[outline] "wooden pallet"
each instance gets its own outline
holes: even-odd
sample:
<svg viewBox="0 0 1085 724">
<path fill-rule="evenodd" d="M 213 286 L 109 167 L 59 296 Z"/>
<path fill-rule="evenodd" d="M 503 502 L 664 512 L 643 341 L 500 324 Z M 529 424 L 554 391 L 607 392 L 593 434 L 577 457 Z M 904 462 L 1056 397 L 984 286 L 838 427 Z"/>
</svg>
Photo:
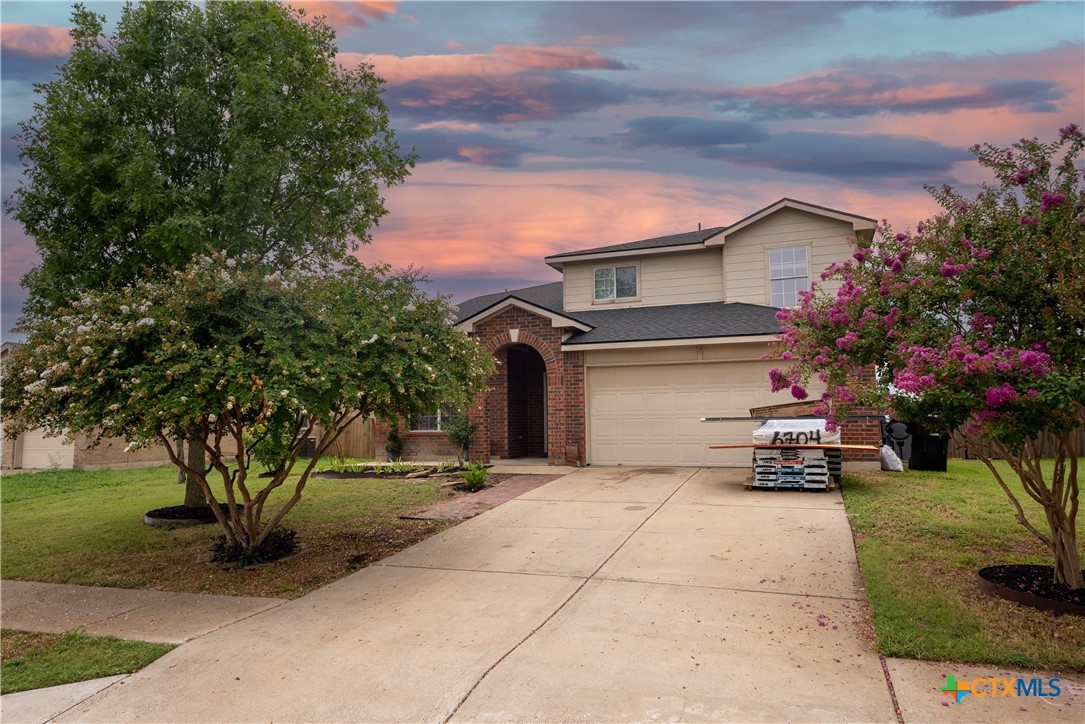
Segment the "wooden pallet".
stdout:
<svg viewBox="0 0 1085 724">
<path fill-rule="evenodd" d="M 834 449 L 845 450 L 857 450 L 878 451 L 880 447 L 872 445 L 865 445 L 851 444 L 847 445 L 837 444 L 814 445 L 810 444 L 739 444 L 735 445 L 719 445 L 709 446 L 709 449 L 821 449 L 830 450 Z"/>
</svg>

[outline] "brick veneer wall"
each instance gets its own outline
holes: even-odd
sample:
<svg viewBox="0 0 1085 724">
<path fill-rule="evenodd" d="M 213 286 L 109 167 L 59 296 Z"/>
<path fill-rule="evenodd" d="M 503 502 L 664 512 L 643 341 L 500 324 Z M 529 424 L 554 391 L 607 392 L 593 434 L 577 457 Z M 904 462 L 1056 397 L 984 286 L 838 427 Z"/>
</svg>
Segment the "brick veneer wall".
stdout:
<svg viewBox="0 0 1085 724">
<path fill-rule="evenodd" d="M 106 438 L 96 447 L 89 447 L 89 437 L 81 434 L 74 439 L 74 468 L 78 470 L 91 470 L 120 469 L 171 464 L 168 453 L 160 443 L 150 447 L 126 451 L 128 444 L 123 438 Z"/>
<path fill-rule="evenodd" d="M 476 435 L 481 443 L 480 448 L 485 458 L 509 458 L 508 441 L 508 347 L 501 347 L 494 351 L 495 369 L 487 382 L 488 392 L 477 409 L 478 415 L 472 417 L 472 421 L 481 425 Z"/>
<path fill-rule="evenodd" d="M 169 456 L 160 444 L 147 448 L 125 452 L 129 444 L 122 438 L 117 437 L 104 439 L 97 447 L 89 447 L 90 439 L 85 435 L 81 434 L 76 436 L 73 442 L 73 469 L 92 471 L 96 470 L 146 467 L 170 464 Z M 4 438 L 2 444 L 3 451 L 0 469 L 15 469 L 16 447 L 21 444 L 21 440 L 12 440 Z"/>
<path fill-rule="evenodd" d="M 515 307 L 509 308 L 475 325 L 473 336 L 493 353 L 498 364 L 489 381 L 489 392 L 479 394 L 472 409 L 471 419 L 482 426 L 476 436 L 484 450 L 472 452 L 486 460 L 509 457 L 516 449 L 510 450 L 508 435 L 509 425 L 509 347 L 515 345 L 527 345 L 537 352 L 545 366 L 547 459 L 552 464 L 577 464 L 583 462 L 585 451 L 585 412 L 583 352 L 561 352 L 562 329 L 553 327 L 549 319 Z"/>
<path fill-rule="evenodd" d="M 403 443 L 401 459 L 408 461 L 439 462 L 456 460 L 457 452 L 444 432 L 434 431 L 405 431 L 405 425 L 400 423 L 400 437 Z M 380 461 L 386 457 L 385 446 L 390 425 L 382 420 L 374 420 L 375 458 Z M 473 459 L 472 450 L 467 450 L 468 459 Z M 477 432 L 473 439 L 478 437 Z"/>
<path fill-rule="evenodd" d="M 871 418 L 847 420 L 841 427 L 841 444 L 869 445 L 880 446 L 882 442 L 882 420 L 876 416 Z M 860 463 L 880 463 L 880 456 L 878 451 L 855 450 L 845 450 L 844 457 L 845 462 Z M 852 414 L 858 416 L 868 415 L 873 416 L 881 415 L 883 411 L 870 407 L 857 407 L 852 410 Z M 860 378 L 865 382 L 874 382 L 874 368 L 870 366 L 863 369 Z"/>
<path fill-rule="evenodd" d="M 15 461 L 15 450 L 16 440 L 8 439 L 3 433 L 3 424 L 0 420 L 0 469 L 13 469 Z"/>
</svg>

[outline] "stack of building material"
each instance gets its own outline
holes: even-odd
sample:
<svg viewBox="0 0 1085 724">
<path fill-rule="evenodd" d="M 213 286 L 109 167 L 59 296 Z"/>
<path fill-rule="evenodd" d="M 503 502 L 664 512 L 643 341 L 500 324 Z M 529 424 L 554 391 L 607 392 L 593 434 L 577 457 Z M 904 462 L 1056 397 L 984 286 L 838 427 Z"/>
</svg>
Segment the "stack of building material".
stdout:
<svg viewBox="0 0 1085 724">
<path fill-rule="evenodd" d="M 753 457 L 754 475 L 753 487 L 776 489 L 794 489 L 827 490 L 831 472 L 830 461 L 826 450 L 806 448 L 782 448 L 755 448 Z"/>
<path fill-rule="evenodd" d="M 826 449 L 825 451 L 827 458 L 829 475 L 839 484 L 842 474 L 843 450 L 836 447 L 836 449 Z"/>
<path fill-rule="evenodd" d="M 768 419 L 753 432 L 754 452 L 753 460 L 754 474 L 753 487 L 780 489 L 799 489 L 828 490 L 831 477 L 839 480 L 842 462 L 839 431 L 826 431 L 825 420 L 816 418 Z"/>
</svg>

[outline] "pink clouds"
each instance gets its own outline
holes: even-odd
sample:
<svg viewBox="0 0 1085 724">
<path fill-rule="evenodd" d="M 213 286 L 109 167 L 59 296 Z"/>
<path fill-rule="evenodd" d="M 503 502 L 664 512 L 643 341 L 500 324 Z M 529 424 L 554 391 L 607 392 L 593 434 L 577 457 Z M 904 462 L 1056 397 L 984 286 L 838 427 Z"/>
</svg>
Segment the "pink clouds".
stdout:
<svg viewBox="0 0 1085 724">
<path fill-rule="evenodd" d="M 1058 86 L 1064 92 L 1055 109 L 973 108 L 954 109 L 938 114 L 902 116 L 884 115 L 865 119 L 863 128 L 889 133 L 904 133 L 938 139 L 945 143 L 966 147 L 981 141 L 1006 144 L 1023 137 L 1050 134 L 1058 127 L 1068 122 L 1080 122 L 1085 104 L 1085 77 L 1082 69 L 1085 65 L 1085 46 L 1064 44 L 1040 53 L 990 56 L 991 73 L 1007 75 L 1014 72 L 1022 76 L 1045 78 Z M 974 164 L 967 169 L 962 180 L 971 181 L 986 177 L 986 172 Z"/>
<path fill-rule="evenodd" d="M 560 279 L 541 260 L 549 254 L 682 232 L 702 226 L 727 225 L 785 196 L 876 218 L 888 218 L 898 229 L 912 228 L 936 210 L 936 203 L 920 188 L 888 195 L 880 191 L 810 182 L 748 180 L 737 188 L 733 178 L 705 179 L 683 178 L 652 170 L 583 170 L 549 171 L 534 168 L 530 174 L 500 172 L 441 161 L 416 168 L 409 183 L 388 190 L 387 202 L 390 214 L 373 235 L 374 241 L 357 254 L 364 262 L 385 261 L 397 266 L 421 265 L 435 281 L 464 277 L 523 280 L 523 285 Z"/>
<path fill-rule="evenodd" d="M 362 62 L 372 64 L 379 74 L 390 82 L 402 82 L 422 79 L 474 77 L 505 77 L 529 70 L 554 71 L 595 70 L 623 70 L 629 67 L 617 59 L 607 57 L 587 48 L 564 46 L 529 46 L 495 45 L 490 53 L 417 55 L 413 56 L 373 55 L 354 53 L 340 53 L 340 61 L 349 66 Z"/>
<path fill-rule="evenodd" d="M 564 46 L 524 46 L 496 45 L 493 50 L 494 55 L 503 59 L 511 65 L 523 69 L 546 70 L 626 70 L 630 67 L 619 60 L 603 56 L 590 49 Z"/>
<path fill-rule="evenodd" d="M 905 111 L 980 104 L 989 105 L 1016 101 L 1015 98 L 998 99 L 990 97 L 990 89 L 984 84 L 934 79 L 909 81 L 899 77 L 884 75 L 866 75 L 850 72 L 830 71 L 767 87 L 752 87 L 736 89 L 734 93 L 742 98 L 754 112 L 772 107 L 780 109 L 793 108 L 846 115 L 857 110 L 862 113 L 885 111 Z"/>
<path fill-rule="evenodd" d="M 398 14 L 398 0 L 369 0 L 365 1 L 321 0 L 298 0 L 288 3 L 293 7 L 304 10 L 309 17 L 323 16 L 329 24 L 341 30 L 348 28 L 366 28 L 374 21 L 384 21 L 388 16 Z"/>
<path fill-rule="evenodd" d="M 503 123 L 558 119 L 624 102 L 629 96 L 629 89 L 603 79 L 571 72 L 581 70 L 624 70 L 630 68 L 620 60 L 602 55 L 588 48 L 557 45 L 497 45 L 488 53 L 441 54 L 406 56 L 341 53 L 339 61 L 349 66 L 367 62 L 388 82 L 386 99 L 402 113 L 420 123 L 440 121 Z"/>
<path fill-rule="evenodd" d="M 71 51 L 72 43 L 68 28 L 45 25 L 35 25 L 12 23 L 1 23 L 0 28 L 0 37 L 5 51 L 13 52 L 33 58 L 43 58 L 67 55 Z"/>
<path fill-rule="evenodd" d="M 860 213 L 878 214 L 878 206 L 865 197 L 863 206 L 842 206 L 839 198 L 814 185 L 802 188 L 791 185 L 786 193 L 765 189 L 752 182 L 744 187 L 749 196 L 737 196 L 729 179 L 712 181 L 674 176 L 652 170 L 534 170 L 529 174 L 488 171 L 446 161 L 417 167 L 409 183 L 387 190 L 388 219 L 373 235 L 374 242 L 358 254 L 365 261 L 383 260 L 397 266 L 421 263 L 433 278 L 469 275 L 549 280 L 555 277 L 542 261 L 545 256 L 563 251 L 624 242 L 696 229 L 699 222 L 706 226 L 729 224 L 786 194 Z"/>
<path fill-rule="evenodd" d="M 936 114 L 968 109 L 1012 109 L 1019 112 L 1050 112 L 1080 88 L 1080 65 L 1085 58 L 1082 45 L 1065 44 L 1040 52 L 983 55 L 964 57 L 945 52 L 919 54 L 900 59 L 863 58 L 850 60 L 837 67 L 801 76 L 773 85 L 736 87 L 721 91 L 720 109 L 745 111 L 759 117 L 778 119 L 820 118 L 841 118 L 888 114 Z"/>
</svg>

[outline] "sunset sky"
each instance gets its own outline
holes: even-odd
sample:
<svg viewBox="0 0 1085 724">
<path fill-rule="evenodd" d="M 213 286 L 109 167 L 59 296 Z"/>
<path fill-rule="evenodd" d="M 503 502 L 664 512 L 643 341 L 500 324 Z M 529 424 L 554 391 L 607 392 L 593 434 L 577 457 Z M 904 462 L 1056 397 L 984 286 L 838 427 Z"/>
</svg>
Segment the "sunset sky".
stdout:
<svg viewBox="0 0 1085 724">
<path fill-rule="evenodd" d="M 1051 139 L 1066 123 L 1085 123 L 1085 2 L 840 3 L 636 2 L 384 2 L 296 2 L 336 27 L 343 65 L 370 62 L 387 82 L 385 97 L 402 146 L 415 148 L 420 162 L 406 183 L 386 192 L 389 212 L 360 258 L 423 267 L 433 279 L 431 288 L 459 299 L 561 278 L 541 261 L 547 254 L 729 224 L 785 196 L 909 227 L 936 211 L 923 184 L 972 185 L 985 178 L 967 149 L 979 141 L 1005 145 L 1025 135 Z M 13 137 L 34 103 L 33 83 L 48 80 L 67 56 L 69 3 L 2 1 L 2 193 L 6 200 L 17 185 L 20 167 Z M 18 280 L 36 261 L 35 247 L 6 215 L 2 227 L 2 322 L 6 340 L 25 297 Z M 116 20 L 121 3 L 89 2 L 87 6 Z"/>
</svg>

